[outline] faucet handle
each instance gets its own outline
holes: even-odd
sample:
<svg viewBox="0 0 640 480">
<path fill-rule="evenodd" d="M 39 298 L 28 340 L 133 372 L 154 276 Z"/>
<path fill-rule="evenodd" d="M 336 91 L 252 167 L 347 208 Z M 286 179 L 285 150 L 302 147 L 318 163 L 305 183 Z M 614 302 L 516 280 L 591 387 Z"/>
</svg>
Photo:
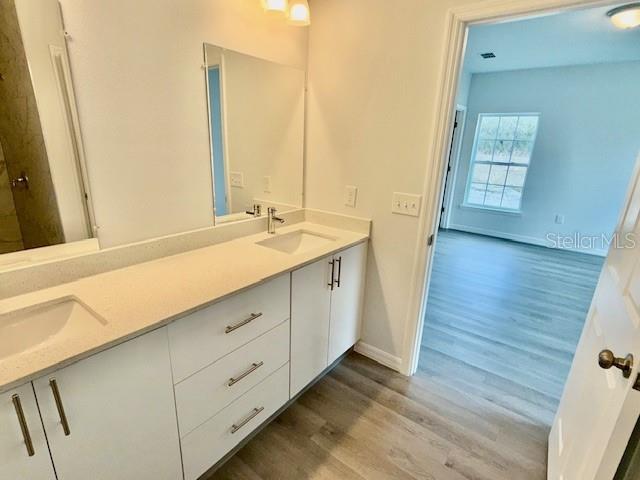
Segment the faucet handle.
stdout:
<svg viewBox="0 0 640 480">
<path fill-rule="evenodd" d="M 248 210 L 244 213 L 251 215 L 252 215 L 255 217 L 260 217 L 261 215 L 261 205 L 259 204 L 254 204 L 252 208 L 252 210 Z"/>
</svg>

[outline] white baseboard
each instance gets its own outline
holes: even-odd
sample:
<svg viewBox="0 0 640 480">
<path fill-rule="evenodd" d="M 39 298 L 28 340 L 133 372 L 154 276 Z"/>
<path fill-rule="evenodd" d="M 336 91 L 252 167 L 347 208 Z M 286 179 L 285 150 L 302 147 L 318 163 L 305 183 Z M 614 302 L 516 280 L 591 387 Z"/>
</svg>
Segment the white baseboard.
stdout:
<svg viewBox="0 0 640 480">
<path fill-rule="evenodd" d="M 458 224 L 449 224 L 448 229 L 483 235 L 529 244 L 540 246 L 548 248 L 553 248 L 546 239 L 536 237 L 521 235 L 498 231 L 486 229 L 478 227 Z M 555 248 L 555 249 L 572 251 L 582 253 L 604 257 L 607 255 L 607 250 L 599 249 L 564 248 L 563 248 Z"/>
<path fill-rule="evenodd" d="M 392 355 L 382 350 L 362 342 L 358 342 L 354 348 L 355 351 L 387 367 L 399 372 L 401 371 L 402 362 L 401 358 Z"/>
</svg>

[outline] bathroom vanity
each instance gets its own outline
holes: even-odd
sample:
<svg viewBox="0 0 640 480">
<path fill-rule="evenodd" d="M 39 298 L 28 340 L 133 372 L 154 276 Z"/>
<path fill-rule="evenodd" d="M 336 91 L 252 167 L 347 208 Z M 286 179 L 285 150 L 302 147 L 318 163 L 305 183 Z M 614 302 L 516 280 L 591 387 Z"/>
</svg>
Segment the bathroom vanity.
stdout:
<svg viewBox="0 0 640 480">
<path fill-rule="evenodd" d="M 212 468 L 320 376 L 359 340 L 368 232 L 343 230 L 305 221 L 279 229 L 275 235 L 261 233 L 112 271 L 0 301 L 0 424 L 0 478 L 54 479 L 63 480 L 111 478 L 196 479 Z M 7 334 L 13 330 L 24 340 L 19 352 Z"/>
<path fill-rule="evenodd" d="M 210 4 L 173 2 L 148 8 L 137 2 L 109 3 L 60 0 L 10 0 L 0 5 L 2 30 L 11 34 L 0 48 L 6 59 L 0 99 L 6 108 L 0 114 L 0 298 L 0 479 L 42 480 L 170 480 L 199 478 L 233 453 L 255 430 L 268 422 L 338 361 L 359 339 L 370 221 L 305 208 L 304 176 L 306 81 L 306 58 L 277 51 L 306 51 L 306 35 L 292 27 L 278 28 L 264 15 L 258 2 L 223 2 L 214 7 L 225 14 L 211 14 Z M 221 30 L 243 37 L 252 23 L 260 26 L 261 36 L 288 39 L 277 48 L 263 48 L 263 42 L 232 42 Z M 150 26 L 129 38 L 120 34 L 124 18 Z M 148 10 L 168 18 L 148 22 Z M 233 17 L 243 28 L 228 28 Z"/>
</svg>

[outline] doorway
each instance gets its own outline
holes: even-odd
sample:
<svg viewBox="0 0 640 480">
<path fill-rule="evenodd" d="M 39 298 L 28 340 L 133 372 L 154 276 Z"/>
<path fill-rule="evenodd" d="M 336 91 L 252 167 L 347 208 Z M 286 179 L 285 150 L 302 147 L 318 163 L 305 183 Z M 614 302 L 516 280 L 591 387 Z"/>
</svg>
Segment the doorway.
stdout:
<svg viewBox="0 0 640 480">
<path fill-rule="evenodd" d="M 210 141 L 212 146 L 212 165 L 213 171 L 217 173 L 215 176 L 214 193 L 214 207 L 216 216 L 220 216 L 227 215 L 230 211 L 228 203 L 226 167 L 224 155 L 222 109 L 222 91 L 221 72 L 220 65 L 207 66 L 207 85 L 208 89 L 209 103 L 211 137 Z"/>
<path fill-rule="evenodd" d="M 640 145 L 638 132 L 627 129 L 625 123 L 640 121 L 628 116 L 624 123 L 605 122 L 592 131 L 590 121 L 634 114 L 635 109 L 607 87 L 637 81 L 638 58 L 617 58 L 625 47 L 608 50 L 608 58 L 588 61 L 559 41 L 553 49 L 543 47 L 555 25 L 574 40 L 589 33 L 582 23 L 581 32 L 567 32 L 582 21 L 601 21 L 606 25 L 608 6 L 595 8 L 494 24 L 471 25 L 467 33 L 465 61 L 461 68 L 459 86 L 469 85 L 468 92 L 457 92 L 457 97 L 467 95 L 467 125 L 464 129 L 454 181 L 448 173 L 453 142 L 441 140 L 437 151 L 442 154 L 442 209 L 433 214 L 433 225 L 439 226 L 429 268 L 430 279 L 426 287 L 416 337 L 415 355 L 408 371 L 435 374 L 434 365 L 455 365 L 457 386 L 463 395 L 486 398 L 519 417 L 522 423 L 549 433 L 553 424 L 552 447 L 564 455 L 562 424 L 554 421 L 585 321 L 592 323 L 591 301 L 626 198 L 627 187 L 632 180 Z M 597 27 L 587 43 L 593 46 L 602 34 L 603 52 L 624 37 Z M 607 75 L 619 69 L 620 77 L 612 84 L 597 68 L 607 69 Z M 600 140 L 604 132 L 621 140 L 616 146 Z M 568 118 L 579 111 L 580 102 L 590 107 L 576 121 Z M 600 166 L 589 159 L 601 147 Z M 596 211 L 589 206 L 589 196 L 603 207 Z M 527 46 L 521 39 L 543 36 Z M 637 41 L 637 31 L 630 31 L 627 38 Z M 578 437 L 574 428 L 568 443 Z M 554 473 L 562 469 L 552 462 Z M 624 152 L 615 149 L 624 143 Z"/>
</svg>

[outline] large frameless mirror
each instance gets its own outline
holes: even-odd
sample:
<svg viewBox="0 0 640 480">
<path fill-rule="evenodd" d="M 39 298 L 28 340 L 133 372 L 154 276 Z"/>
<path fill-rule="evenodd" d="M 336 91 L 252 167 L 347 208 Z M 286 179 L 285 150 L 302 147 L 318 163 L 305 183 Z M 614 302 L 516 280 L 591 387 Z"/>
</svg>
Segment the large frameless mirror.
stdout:
<svg viewBox="0 0 640 480">
<path fill-rule="evenodd" d="M 204 49 L 210 140 L 214 210 L 216 224 L 260 216 L 270 207 L 283 211 L 300 208 L 302 204 L 303 184 L 304 101 L 305 75 L 304 71 L 205 43 Z"/>
<path fill-rule="evenodd" d="M 98 249 L 97 240 L 93 239 L 92 214 L 85 174 L 83 152 L 60 8 L 56 0 L 7 0 L 0 3 L 0 129 L 0 268 L 27 262 L 37 254 L 25 250 L 82 241 L 89 244 L 85 249 Z"/>
</svg>

